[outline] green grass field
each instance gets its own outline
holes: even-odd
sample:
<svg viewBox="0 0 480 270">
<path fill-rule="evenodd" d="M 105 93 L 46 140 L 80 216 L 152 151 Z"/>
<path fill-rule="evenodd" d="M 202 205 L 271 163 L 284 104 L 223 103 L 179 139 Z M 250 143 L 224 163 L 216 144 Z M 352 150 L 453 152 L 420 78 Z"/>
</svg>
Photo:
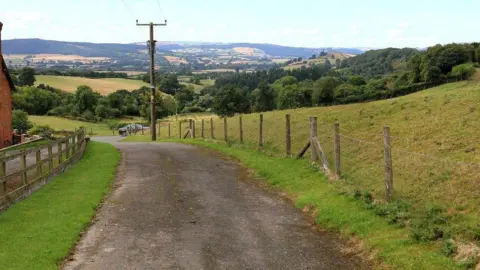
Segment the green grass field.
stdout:
<svg viewBox="0 0 480 270">
<path fill-rule="evenodd" d="M 192 86 L 194 88 L 194 92 L 196 93 L 200 93 L 200 91 L 206 86 L 202 85 L 199 85 L 187 82 L 180 82 L 180 84 L 187 86 Z"/>
<path fill-rule="evenodd" d="M 112 132 L 105 123 L 93 123 L 74 120 L 69 119 L 60 117 L 50 116 L 29 116 L 29 120 L 34 124 L 39 125 L 48 125 L 52 128 L 58 131 L 64 130 L 69 131 L 73 131 L 81 127 L 85 127 L 88 134 L 90 134 L 92 130 L 94 135 L 112 135 Z"/>
<path fill-rule="evenodd" d="M 413 213 L 421 213 L 433 207 L 440 207 L 447 236 L 458 237 L 471 242 L 480 237 L 480 184 L 480 154 L 478 156 L 480 136 L 480 107 L 480 83 L 474 80 L 447 84 L 403 97 L 367 103 L 277 111 L 264 113 L 264 152 L 273 155 L 285 155 L 285 114 L 291 114 L 292 146 L 292 154 L 297 154 L 309 139 L 309 116 L 318 116 L 318 137 L 332 169 L 334 164 L 333 151 L 333 122 L 340 122 L 342 181 L 338 181 L 338 189 L 352 195 L 356 191 L 372 193 L 373 199 L 380 202 L 385 200 L 383 128 L 386 124 L 391 128 L 394 183 L 393 201 L 409 204 Z M 245 144 L 255 148 L 258 144 L 259 122 L 258 113 L 243 115 Z M 239 120 L 238 116 L 228 119 L 228 133 L 229 141 L 239 142 Z M 214 136 L 219 140 L 223 140 L 224 134 L 223 120 L 214 117 Z M 210 123 L 209 116 L 204 114 L 205 128 L 205 136 L 210 138 Z M 171 135 L 178 138 L 178 123 L 171 123 Z M 196 119 L 196 135 L 201 136 L 201 119 Z M 168 123 L 163 123 L 160 138 L 166 138 Z M 183 122 L 181 134 L 185 134 L 188 124 Z"/>
<path fill-rule="evenodd" d="M 16 204 L 0 215 L 0 269 L 58 269 L 59 265 L 69 252 L 79 238 L 81 233 L 88 225 L 102 199 L 110 190 L 110 183 L 115 176 L 116 167 L 120 159 L 120 154 L 112 145 L 90 142 L 82 159 L 76 164 L 55 178 L 45 186 L 22 201 Z"/>
<path fill-rule="evenodd" d="M 90 86 L 93 90 L 105 95 L 109 94 L 121 89 L 132 90 L 138 89 L 143 86 L 149 86 L 145 83 L 143 81 L 118 78 L 92 79 L 79 77 L 60 76 L 40 75 L 36 75 L 36 85 L 42 84 L 49 85 L 56 88 L 69 92 L 74 92 L 79 85 L 86 85 Z"/>
</svg>

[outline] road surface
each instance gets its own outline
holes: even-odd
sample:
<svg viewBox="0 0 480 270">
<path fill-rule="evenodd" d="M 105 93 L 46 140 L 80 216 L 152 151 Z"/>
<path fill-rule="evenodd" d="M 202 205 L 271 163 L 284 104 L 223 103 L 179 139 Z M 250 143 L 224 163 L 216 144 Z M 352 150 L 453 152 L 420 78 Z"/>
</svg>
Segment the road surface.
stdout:
<svg viewBox="0 0 480 270">
<path fill-rule="evenodd" d="M 93 139 L 111 142 L 123 153 L 122 163 L 119 169 L 114 190 L 99 211 L 94 224 L 87 231 L 70 260 L 64 265 L 64 269 L 369 269 L 368 265 L 355 256 L 344 255 L 341 251 L 345 244 L 334 235 L 316 230 L 310 219 L 304 215 L 289 202 L 280 198 L 277 194 L 254 185 L 255 181 L 245 168 L 214 153 L 181 144 L 165 143 L 114 143 L 119 137 Z"/>
</svg>

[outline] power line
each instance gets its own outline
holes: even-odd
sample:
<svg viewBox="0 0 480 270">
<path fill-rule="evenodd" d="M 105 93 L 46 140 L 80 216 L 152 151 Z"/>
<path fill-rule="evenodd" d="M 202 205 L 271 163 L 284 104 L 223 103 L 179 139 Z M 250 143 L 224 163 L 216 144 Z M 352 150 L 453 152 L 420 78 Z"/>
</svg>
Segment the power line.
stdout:
<svg viewBox="0 0 480 270">
<path fill-rule="evenodd" d="M 159 0 L 154 1 L 158 4 L 157 5 L 159 8 L 161 15 L 165 20 L 167 19 L 164 13 L 160 3 Z"/>
<path fill-rule="evenodd" d="M 126 9 L 127 9 L 128 12 L 132 18 L 133 19 L 135 19 L 135 17 L 133 13 L 126 3 L 124 2 L 126 1 L 122 0 L 121 1 Z"/>
</svg>

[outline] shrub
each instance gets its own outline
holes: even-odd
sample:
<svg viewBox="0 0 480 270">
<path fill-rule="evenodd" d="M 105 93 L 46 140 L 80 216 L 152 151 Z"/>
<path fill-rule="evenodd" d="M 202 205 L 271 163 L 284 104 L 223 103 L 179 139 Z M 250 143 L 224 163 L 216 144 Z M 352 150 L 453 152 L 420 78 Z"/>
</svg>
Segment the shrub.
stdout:
<svg viewBox="0 0 480 270">
<path fill-rule="evenodd" d="M 54 135 L 55 130 L 50 127 L 51 126 L 45 125 L 37 125 L 33 127 L 28 131 L 29 136 L 30 135 L 38 135 L 42 137 L 50 140 L 54 139 L 53 133 Z"/>
<path fill-rule="evenodd" d="M 96 118 L 95 117 L 94 113 L 89 110 L 85 110 L 82 115 L 82 117 L 88 121 L 92 121 Z"/>
<path fill-rule="evenodd" d="M 442 216 L 444 212 L 442 208 L 435 206 L 428 208 L 426 212 L 420 214 L 412 220 L 411 229 L 411 236 L 414 240 L 421 241 L 431 241 L 441 239 L 447 235 L 446 218 Z"/>
<path fill-rule="evenodd" d="M 29 121 L 27 113 L 21 110 L 13 110 L 12 113 L 12 125 L 13 129 L 16 129 L 20 131 L 24 131 L 28 130 L 33 126 L 31 122 Z"/>
</svg>

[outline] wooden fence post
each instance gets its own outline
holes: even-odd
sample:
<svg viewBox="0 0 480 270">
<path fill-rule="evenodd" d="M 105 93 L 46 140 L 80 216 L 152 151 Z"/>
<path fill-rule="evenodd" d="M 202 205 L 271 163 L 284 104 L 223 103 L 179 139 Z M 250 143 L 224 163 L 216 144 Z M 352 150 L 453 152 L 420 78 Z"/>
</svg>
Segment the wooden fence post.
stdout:
<svg viewBox="0 0 480 270">
<path fill-rule="evenodd" d="M 65 159 L 68 159 L 70 155 L 70 146 L 69 148 L 70 142 L 70 137 L 67 137 L 67 139 L 65 143 L 66 154 Z"/>
<path fill-rule="evenodd" d="M 240 115 L 239 118 L 239 122 L 240 138 L 240 142 L 242 145 L 244 141 L 243 138 L 243 124 L 242 115 Z"/>
<path fill-rule="evenodd" d="M 263 146 L 263 114 L 260 114 L 259 117 L 259 148 L 262 148 Z"/>
<path fill-rule="evenodd" d="M 196 138 L 196 121 L 194 120 L 192 120 L 192 138 Z"/>
<path fill-rule="evenodd" d="M 286 149 L 286 153 L 289 158 L 291 155 L 291 129 L 290 120 L 290 114 L 286 114 Z"/>
<path fill-rule="evenodd" d="M 183 122 L 179 121 L 179 138 L 182 139 L 182 123 Z"/>
<path fill-rule="evenodd" d="M 158 138 L 160 138 L 161 134 L 161 124 L 159 121 L 158 126 Z"/>
<path fill-rule="evenodd" d="M 49 171 L 52 171 L 53 169 L 53 148 L 51 144 L 48 147 L 48 151 L 49 167 Z"/>
<path fill-rule="evenodd" d="M 61 142 L 59 142 L 58 145 L 57 154 L 58 152 L 58 162 L 59 164 L 62 163 L 63 159 L 62 147 L 63 143 Z"/>
<path fill-rule="evenodd" d="M 317 137 L 317 117 L 310 117 L 310 137 L 312 141 L 311 144 L 311 161 L 314 162 L 318 160 L 318 157 L 315 148 L 315 143 L 313 142 L 313 138 Z"/>
<path fill-rule="evenodd" d="M 25 153 L 22 153 L 20 156 L 20 158 L 21 170 L 25 170 L 27 168 L 26 157 Z M 21 174 L 21 177 L 23 185 L 26 185 L 27 183 L 27 171 L 23 171 Z"/>
<path fill-rule="evenodd" d="M 37 150 L 36 153 L 36 176 L 39 177 L 42 175 L 42 171 L 41 156 L 41 150 Z"/>
<path fill-rule="evenodd" d="M 214 125 L 213 118 L 210 118 L 210 135 L 211 139 L 215 139 L 214 132 Z"/>
<path fill-rule="evenodd" d="M 168 137 L 170 140 L 171 134 L 171 124 L 169 121 L 168 126 Z"/>
<path fill-rule="evenodd" d="M 202 119 L 201 130 L 201 137 L 204 138 L 204 121 L 205 123 L 204 119 Z"/>
<path fill-rule="evenodd" d="M 340 138 L 339 127 L 339 123 L 334 123 L 334 152 L 335 168 L 335 172 L 337 177 L 340 178 L 341 174 L 341 161 L 340 156 L 341 158 L 340 151 Z"/>
<path fill-rule="evenodd" d="M 386 187 L 386 198 L 387 202 L 391 202 L 391 196 L 393 189 L 393 179 L 392 154 L 391 150 L 392 150 L 391 144 L 390 129 L 388 126 L 385 126 L 383 130 L 384 152 L 384 179 Z"/>
<path fill-rule="evenodd" d="M 224 139 L 226 143 L 228 140 L 227 125 L 227 119 L 228 118 L 224 117 Z"/>
<path fill-rule="evenodd" d="M 78 149 L 76 142 L 76 136 L 75 133 L 72 137 L 72 157 L 75 154 Z"/>
<path fill-rule="evenodd" d="M 0 197 L 2 197 L 6 194 L 7 190 L 7 185 L 6 178 L 2 180 L 0 180 L 4 182 L 0 184 Z M 0 179 L 6 176 L 6 162 L 4 161 L 0 161 Z"/>
</svg>

